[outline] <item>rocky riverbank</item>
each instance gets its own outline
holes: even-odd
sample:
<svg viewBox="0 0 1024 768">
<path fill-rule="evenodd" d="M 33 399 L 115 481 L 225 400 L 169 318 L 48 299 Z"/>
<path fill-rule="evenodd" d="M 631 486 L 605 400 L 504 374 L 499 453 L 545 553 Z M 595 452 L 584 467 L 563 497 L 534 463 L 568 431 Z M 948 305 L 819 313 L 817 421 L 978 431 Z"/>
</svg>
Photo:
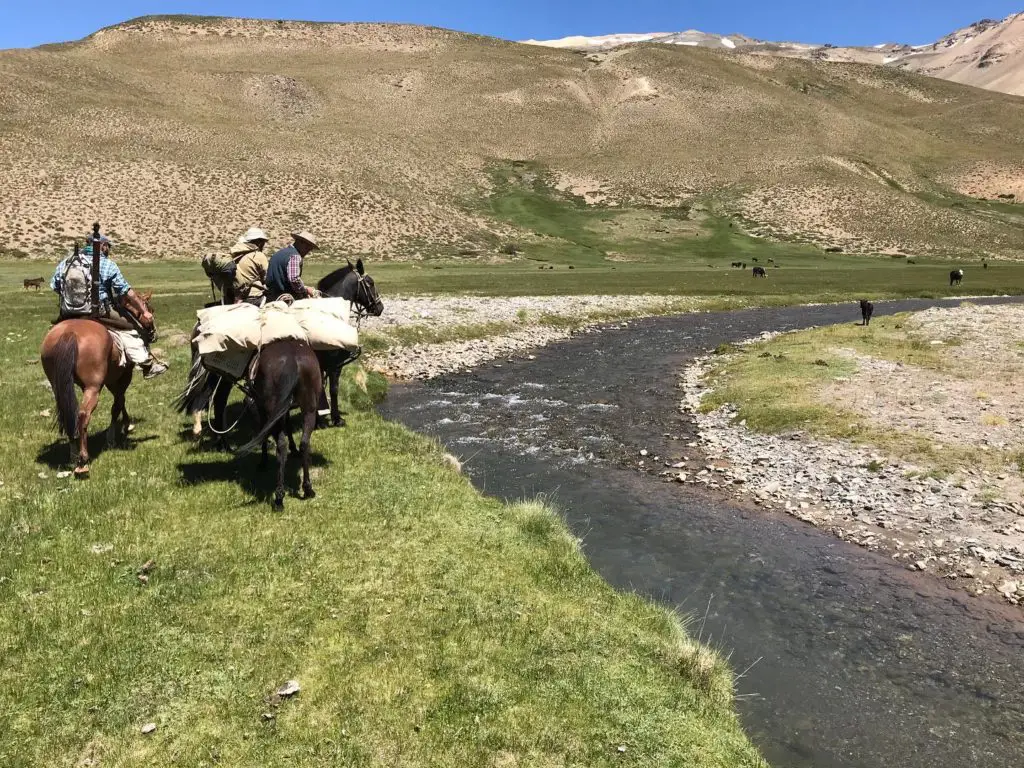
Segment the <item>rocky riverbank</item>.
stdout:
<svg viewBox="0 0 1024 768">
<path fill-rule="evenodd" d="M 371 356 L 369 366 L 385 374 L 400 379 L 428 379 L 448 373 L 463 372 L 486 363 L 497 364 L 601 323 L 623 318 L 691 311 L 701 306 L 698 298 L 639 295 L 635 296 L 457 297 L 417 296 L 389 299 L 382 317 L 364 319 L 361 331 L 384 340 L 385 349 Z M 428 342 L 416 342 L 417 334 L 430 338 Z"/>
<path fill-rule="evenodd" d="M 682 408 L 695 420 L 704 457 L 699 467 L 683 463 L 665 470 L 675 481 L 722 489 L 764 507 L 781 510 L 869 549 L 886 552 L 910 568 L 958 581 L 974 594 L 996 591 L 1013 604 L 1024 604 L 1024 505 L 1020 472 L 1008 467 L 1006 471 L 978 466 L 963 466 L 951 474 L 931 472 L 929 468 L 899 461 L 869 447 L 797 431 L 772 436 L 748 430 L 733 403 L 704 414 L 701 403 L 716 383 L 708 377 L 717 360 L 710 355 L 697 360 L 681 374 Z M 896 429 L 943 423 L 934 440 L 1003 447 L 1017 435 L 1015 423 L 990 411 L 993 397 L 971 398 L 951 428 L 945 425 L 958 402 L 935 394 L 994 391 L 1019 362 L 1021 307 L 965 307 L 952 310 L 930 310 L 910 319 L 912 329 L 938 342 L 957 336 L 956 361 L 947 375 L 883 361 L 859 359 L 855 386 L 870 394 L 860 400 L 868 418 Z M 873 378 L 883 368 L 902 379 Z M 931 397 L 922 397 L 918 379 L 927 381 Z M 1018 408 L 1018 400 L 1006 397 L 1008 408 Z M 821 396 L 835 398 L 834 387 Z M 767 333 L 753 342 L 772 338 Z"/>
</svg>

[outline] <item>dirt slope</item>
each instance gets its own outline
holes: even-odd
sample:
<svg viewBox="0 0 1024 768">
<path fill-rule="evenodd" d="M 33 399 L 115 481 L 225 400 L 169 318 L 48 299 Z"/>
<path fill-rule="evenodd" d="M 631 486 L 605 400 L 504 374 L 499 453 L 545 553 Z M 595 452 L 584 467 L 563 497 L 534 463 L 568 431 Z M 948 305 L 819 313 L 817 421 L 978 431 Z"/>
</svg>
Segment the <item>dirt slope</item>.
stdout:
<svg viewBox="0 0 1024 768">
<path fill-rule="evenodd" d="M 977 209 L 951 190 L 994 196 L 1020 188 L 1024 150 L 1024 101 L 888 69 L 703 50 L 699 47 L 644 45 L 589 56 L 423 27 L 364 24 L 322 24 L 186 17 L 148 17 L 101 31 L 78 43 L 0 52 L 0 223 L 5 249 L 47 257 L 98 218 L 113 229 L 124 253 L 149 256 L 186 255 L 227 243 L 247 225 L 258 223 L 280 238 L 295 226 L 313 228 L 333 251 L 409 257 L 493 248 L 508 228 L 484 217 L 480 203 L 489 186 L 488 168 L 499 159 L 532 159 L 576 186 L 601 189 L 604 203 L 672 204 L 700 196 L 742 218 L 751 231 L 868 251 L 907 249 L 949 254 L 1023 255 L 1024 237 L 1012 207 Z"/>
</svg>

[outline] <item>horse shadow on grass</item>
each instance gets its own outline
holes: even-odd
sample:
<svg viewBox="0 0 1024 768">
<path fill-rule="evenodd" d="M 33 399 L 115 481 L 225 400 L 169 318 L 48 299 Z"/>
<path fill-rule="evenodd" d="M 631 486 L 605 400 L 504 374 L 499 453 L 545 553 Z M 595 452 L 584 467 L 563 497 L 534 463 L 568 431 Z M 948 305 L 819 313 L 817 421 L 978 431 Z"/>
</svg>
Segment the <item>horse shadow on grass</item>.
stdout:
<svg viewBox="0 0 1024 768">
<path fill-rule="evenodd" d="M 139 426 L 146 421 L 141 418 L 132 422 L 133 432 L 126 437 L 117 442 L 111 443 L 106 427 L 100 432 L 91 434 L 88 440 L 89 459 L 91 463 L 108 451 L 133 451 L 141 444 L 158 439 L 158 435 L 154 434 L 142 436 L 137 436 Z M 74 465 L 69 440 L 62 437 L 42 448 L 37 454 L 36 461 L 42 463 L 55 470 Z"/>
<path fill-rule="evenodd" d="M 262 463 L 259 451 L 243 456 L 236 456 L 225 453 L 223 461 L 209 462 L 181 462 L 178 466 L 182 482 L 187 485 L 196 485 L 208 482 L 236 482 L 245 493 L 253 497 L 253 503 L 271 501 L 276 490 L 277 464 L 272 441 L 266 463 Z M 301 485 L 301 456 L 289 454 L 285 471 L 285 490 L 288 497 L 298 498 Z M 311 468 L 326 467 L 330 462 L 319 452 L 311 451 Z"/>
</svg>

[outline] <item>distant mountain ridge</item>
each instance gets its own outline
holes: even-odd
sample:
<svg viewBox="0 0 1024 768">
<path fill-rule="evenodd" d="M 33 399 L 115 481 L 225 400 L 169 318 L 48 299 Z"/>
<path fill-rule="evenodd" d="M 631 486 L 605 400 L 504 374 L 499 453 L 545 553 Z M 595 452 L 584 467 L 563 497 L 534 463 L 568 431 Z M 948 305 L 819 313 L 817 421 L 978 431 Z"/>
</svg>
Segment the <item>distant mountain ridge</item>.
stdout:
<svg viewBox="0 0 1024 768">
<path fill-rule="evenodd" d="M 277 243 L 299 228 L 316 232 L 326 254 L 379 258 L 503 258 L 501 246 L 512 241 L 523 250 L 560 247 L 542 232 L 510 222 L 493 204 L 505 168 L 522 166 L 536 183 L 588 205 L 670 211 L 670 218 L 696 237 L 724 218 L 749 235 L 865 254 L 1024 257 L 1024 100 L 888 67 L 819 60 L 837 50 L 690 32 L 665 34 L 675 45 L 623 45 L 623 38 L 603 41 L 615 49 L 580 53 L 421 26 L 173 16 L 129 20 L 74 42 L 0 53 L 0 254 L 51 259 L 98 219 L 114 237 L 120 257 L 165 258 L 221 250 L 248 226 L 261 225 Z M 946 44 L 936 54 L 967 51 L 973 40 Z M 667 232 L 644 212 L 634 227 Z M 886 58 L 902 49 L 885 45 L 866 54 Z M 620 230 L 601 220 L 625 244 L 637 229 Z M 987 40 L 1003 28 L 987 27 L 977 32 Z M 1007 62 L 1003 59 L 979 69 L 987 73 Z"/>
<path fill-rule="evenodd" d="M 828 61 L 852 62 L 896 67 L 926 75 L 1001 92 L 1024 96 L 1024 11 L 1001 20 L 985 19 L 958 30 L 929 45 L 916 46 L 894 43 L 885 43 L 869 46 L 838 47 L 826 44 L 758 40 L 741 34 L 722 35 L 693 30 L 674 33 L 616 34 L 590 37 L 576 36 L 547 41 L 527 40 L 523 43 L 590 52 L 600 52 L 635 43 L 669 44 Z"/>
</svg>

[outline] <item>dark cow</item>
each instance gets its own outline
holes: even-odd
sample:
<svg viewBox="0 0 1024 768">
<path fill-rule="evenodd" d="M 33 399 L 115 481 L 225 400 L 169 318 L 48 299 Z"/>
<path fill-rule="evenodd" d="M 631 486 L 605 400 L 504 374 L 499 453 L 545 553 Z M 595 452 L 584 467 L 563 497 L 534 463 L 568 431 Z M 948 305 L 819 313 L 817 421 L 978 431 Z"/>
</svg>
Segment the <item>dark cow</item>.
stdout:
<svg viewBox="0 0 1024 768">
<path fill-rule="evenodd" d="M 39 278 L 24 279 L 23 284 L 25 290 L 33 288 L 38 291 L 44 281 L 44 277 L 37 277 Z"/>
<path fill-rule="evenodd" d="M 764 268 L 760 266 L 755 266 L 752 270 L 752 276 L 755 278 L 761 277 L 762 278 L 768 277 Z"/>
<path fill-rule="evenodd" d="M 862 325 L 867 326 L 869 325 L 873 312 L 874 306 L 870 301 L 863 299 L 860 302 L 860 306 L 862 317 Z"/>
<path fill-rule="evenodd" d="M 956 285 L 960 285 L 964 275 L 963 269 L 958 269 L 950 272 L 950 286 Z"/>
</svg>

